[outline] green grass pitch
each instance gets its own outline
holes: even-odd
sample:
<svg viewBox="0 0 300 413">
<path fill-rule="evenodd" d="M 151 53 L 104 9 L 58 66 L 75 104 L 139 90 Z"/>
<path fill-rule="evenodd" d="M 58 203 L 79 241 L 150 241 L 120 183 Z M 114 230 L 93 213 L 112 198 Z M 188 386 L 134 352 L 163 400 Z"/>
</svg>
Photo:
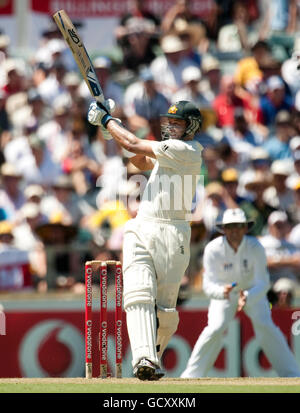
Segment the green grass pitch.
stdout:
<svg viewBox="0 0 300 413">
<path fill-rule="evenodd" d="M 61 378 L 21 379 L 17 378 L 15 379 L 0 379 L 0 393 L 108 393 L 186 393 L 288 393 L 300 393 L 300 378 L 236 378 L 218 379 L 214 378 L 196 379 L 163 379 L 157 382 L 142 382 L 136 379 L 130 378 L 117 379 L 113 378 L 103 379 L 93 379 L 89 380 L 81 378 L 67 379 L 69 378 Z"/>
</svg>

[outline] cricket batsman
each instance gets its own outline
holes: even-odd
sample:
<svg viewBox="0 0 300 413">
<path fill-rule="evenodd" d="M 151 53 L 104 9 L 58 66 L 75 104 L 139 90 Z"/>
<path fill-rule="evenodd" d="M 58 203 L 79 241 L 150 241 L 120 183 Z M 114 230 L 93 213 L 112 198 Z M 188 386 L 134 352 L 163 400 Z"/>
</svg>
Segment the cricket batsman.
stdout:
<svg viewBox="0 0 300 413">
<path fill-rule="evenodd" d="M 203 147 L 193 138 L 201 127 L 202 116 L 199 110 L 189 101 L 180 101 L 170 106 L 167 113 L 161 116 L 161 142 L 141 140 L 121 125 L 119 121 L 110 115 L 114 104 L 109 98 L 102 109 L 95 102 L 90 105 L 88 119 L 91 124 L 101 126 L 106 138 L 112 138 L 131 154 L 131 162 L 142 171 L 152 170 L 142 198 L 137 216 L 126 223 L 123 248 L 124 306 L 126 312 L 127 326 L 133 358 L 132 362 L 134 376 L 142 380 L 158 380 L 165 375 L 161 368 L 161 357 L 170 339 L 177 329 L 179 318 L 176 306 L 180 284 L 190 260 L 190 226 L 189 219 L 197 183 L 200 173 Z"/>
</svg>

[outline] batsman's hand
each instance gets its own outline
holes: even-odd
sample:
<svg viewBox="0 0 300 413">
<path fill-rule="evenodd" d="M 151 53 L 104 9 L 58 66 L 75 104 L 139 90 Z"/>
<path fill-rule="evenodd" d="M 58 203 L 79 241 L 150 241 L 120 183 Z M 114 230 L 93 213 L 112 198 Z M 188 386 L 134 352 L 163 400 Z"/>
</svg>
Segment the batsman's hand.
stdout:
<svg viewBox="0 0 300 413">
<path fill-rule="evenodd" d="M 96 126 L 102 126 L 105 128 L 106 124 L 108 120 L 112 119 L 111 112 L 114 110 L 115 106 L 115 102 L 111 99 L 106 99 L 103 105 L 96 102 L 95 101 L 90 104 L 88 112 L 88 121 L 92 124 Z"/>
</svg>

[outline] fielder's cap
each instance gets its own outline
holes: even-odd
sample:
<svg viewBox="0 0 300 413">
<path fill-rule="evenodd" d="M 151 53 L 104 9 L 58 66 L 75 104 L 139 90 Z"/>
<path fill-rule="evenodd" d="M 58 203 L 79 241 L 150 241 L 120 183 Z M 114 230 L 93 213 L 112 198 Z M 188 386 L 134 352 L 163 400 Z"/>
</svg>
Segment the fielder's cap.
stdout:
<svg viewBox="0 0 300 413">
<path fill-rule="evenodd" d="M 99 68 L 110 69 L 112 64 L 111 59 L 106 56 L 99 56 L 93 60 L 93 64 L 94 68 Z"/>
<path fill-rule="evenodd" d="M 220 64 L 219 60 L 211 55 L 207 55 L 203 57 L 203 59 L 201 65 L 202 70 L 206 73 L 213 70 L 220 70 Z"/>
<path fill-rule="evenodd" d="M 8 235 L 6 234 L 12 235 L 13 228 L 13 224 L 9 221 L 5 221 L 0 221 L 0 235 Z"/>
<path fill-rule="evenodd" d="M 270 170 L 273 175 L 282 175 L 287 176 L 291 174 L 293 170 L 293 167 L 291 161 L 287 160 L 274 160 L 271 165 Z"/>
<path fill-rule="evenodd" d="M 275 124 L 286 124 L 290 123 L 291 119 L 291 113 L 286 110 L 280 110 L 277 114 L 275 118 Z"/>
<path fill-rule="evenodd" d="M 269 225 L 273 225 L 278 222 L 286 222 L 288 221 L 288 217 L 286 213 L 287 212 L 281 211 L 274 211 L 269 215 L 268 219 L 268 223 Z"/>
<path fill-rule="evenodd" d="M 19 173 L 13 164 L 9 163 L 5 162 L 7 163 L 2 164 L 1 169 L 1 175 L 3 176 L 12 177 L 21 178 L 22 175 Z"/>
<path fill-rule="evenodd" d="M 297 150 L 300 150 L 300 136 L 295 136 L 290 140 L 289 144 L 290 148 L 293 152 Z"/>
<path fill-rule="evenodd" d="M 291 293 L 295 290 L 296 286 L 296 284 L 294 280 L 284 277 L 279 279 L 274 283 L 273 287 L 273 291 L 277 293 L 282 292 Z"/>
<path fill-rule="evenodd" d="M 24 218 L 27 218 L 32 219 L 38 217 L 40 213 L 40 209 L 38 204 L 33 202 L 27 202 L 21 209 L 21 213 Z"/>
<path fill-rule="evenodd" d="M 29 199 L 35 196 L 41 198 L 45 193 L 43 187 L 39 185 L 33 184 L 28 186 L 27 186 L 24 191 L 24 195 L 26 199 Z"/>
<path fill-rule="evenodd" d="M 182 51 L 187 49 L 187 45 L 177 36 L 173 35 L 167 35 L 161 39 L 161 47 L 164 53 L 174 53 Z"/>
<path fill-rule="evenodd" d="M 228 209 L 224 211 L 223 215 L 221 220 L 216 222 L 216 226 L 219 231 L 222 232 L 225 225 L 235 223 L 240 223 L 247 224 L 248 226 L 248 230 L 249 230 L 253 227 L 254 223 L 254 221 L 252 220 L 248 220 L 243 210 L 239 208 L 235 208 L 233 209 Z"/>
<path fill-rule="evenodd" d="M 238 171 L 234 168 L 228 168 L 224 170 L 223 171 L 221 175 L 222 180 L 224 183 L 229 182 L 238 182 Z"/>
<path fill-rule="evenodd" d="M 285 87 L 282 78 L 279 76 L 274 75 L 274 76 L 269 77 L 266 83 L 268 90 L 272 90 L 271 91 L 278 89 L 282 89 Z"/>
<path fill-rule="evenodd" d="M 201 80 L 201 70 L 198 68 L 194 66 L 189 66 L 185 68 L 182 73 L 182 79 L 184 83 L 188 83 L 192 81 L 196 81 L 197 82 Z"/>
</svg>

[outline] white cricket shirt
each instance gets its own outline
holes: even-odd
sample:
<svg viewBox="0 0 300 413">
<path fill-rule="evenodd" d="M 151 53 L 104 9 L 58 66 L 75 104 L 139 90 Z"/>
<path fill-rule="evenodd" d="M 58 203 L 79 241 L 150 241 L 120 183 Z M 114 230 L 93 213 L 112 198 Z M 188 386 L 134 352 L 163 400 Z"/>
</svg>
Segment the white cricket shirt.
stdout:
<svg viewBox="0 0 300 413">
<path fill-rule="evenodd" d="M 195 194 L 197 183 L 200 177 L 200 173 L 203 147 L 196 141 L 183 141 L 174 139 L 171 139 L 160 142 L 151 142 L 156 158 L 155 164 L 143 194 L 137 217 L 155 218 L 173 220 L 184 220 L 189 221 L 191 217 L 192 202 Z"/>
<path fill-rule="evenodd" d="M 236 253 L 232 248 L 227 241 L 226 236 L 221 236 L 208 243 L 204 250 L 203 263 L 204 268 L 203 283 L 204 292 L 211 298 L 220 299 L 224 299 L 224 286 L 233 282 L 238 282 L 237 286 L 233 291 L 237 292 L 241 290 L 247 291 L 247 305 L 252 305 L 264 296 L 270 287 L 270 277 L 268 271 L 265 250 L 256 238 L 251 236 L 246 236 L 245 235 Z"/>
</svg>

